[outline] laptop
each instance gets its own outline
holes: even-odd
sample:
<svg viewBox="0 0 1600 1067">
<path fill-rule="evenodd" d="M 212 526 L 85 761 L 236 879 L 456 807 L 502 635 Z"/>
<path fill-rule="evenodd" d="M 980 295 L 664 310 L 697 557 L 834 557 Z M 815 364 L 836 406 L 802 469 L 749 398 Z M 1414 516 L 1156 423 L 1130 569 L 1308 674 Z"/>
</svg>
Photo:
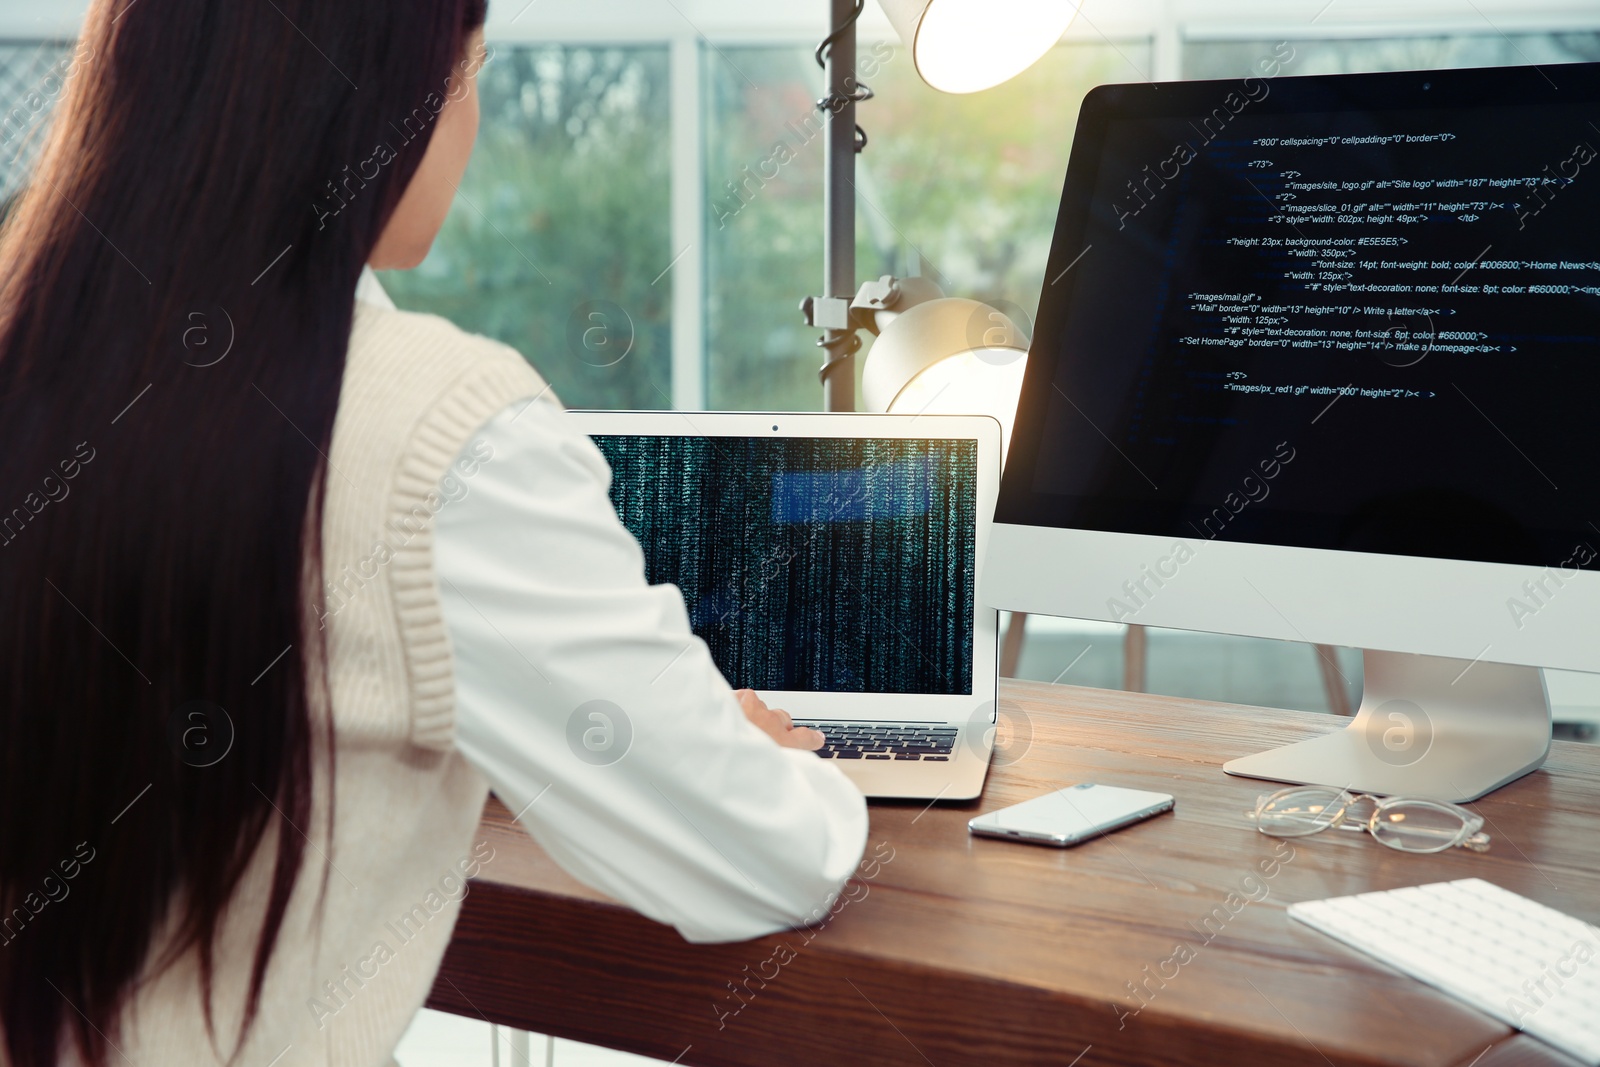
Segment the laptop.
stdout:
<svg viewBox="0 0 1600 1067">
<path fill-rule="evenodd" d="M 649 582 L 675 584 L 683 594 L 692 626 L 732 686 L 755 689 L 768 704 L 823 732 L 829 741 L 817 757 L 834 761 L 868 796 L 952 800 L 974 799 L 981 792 L 994 740 L 997 705 L 997 611 L 985 607 L 979 572 L 993 515 L 1001 463 L 999 423 L 989 417 L 797 413 L 571 411 L 565 416 L 591 437 L 612 467 L 611 499 L 621 519 L 642 545 Z"/>
</svg>

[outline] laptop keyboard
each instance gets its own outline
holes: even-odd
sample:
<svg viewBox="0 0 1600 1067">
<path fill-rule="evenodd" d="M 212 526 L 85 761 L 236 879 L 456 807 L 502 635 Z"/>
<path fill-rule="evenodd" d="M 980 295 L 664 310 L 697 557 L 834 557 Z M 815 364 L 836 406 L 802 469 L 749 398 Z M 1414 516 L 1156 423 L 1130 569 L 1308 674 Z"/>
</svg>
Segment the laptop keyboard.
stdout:
<svg viewBox="0 0 1600 1067">
<path fill-rule="evenodd" d="M 796 720 L 795 725 L 816 728 L 826 736 L 826 744 L 817 753 L 821 758 L 945 762 L 950 761 L 958 732 L 957 727 L 938 724 L 918 725 L 887 724 L 878 722 L 824 722 Z"/>
</svg>

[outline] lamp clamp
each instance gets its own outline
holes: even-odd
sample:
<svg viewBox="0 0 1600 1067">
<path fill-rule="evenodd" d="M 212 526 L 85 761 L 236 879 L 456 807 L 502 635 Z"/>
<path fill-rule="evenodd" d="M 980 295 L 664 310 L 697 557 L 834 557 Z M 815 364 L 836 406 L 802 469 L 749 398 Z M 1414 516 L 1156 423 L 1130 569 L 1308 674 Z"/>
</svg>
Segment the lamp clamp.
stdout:
<svg viewBox="0 0 1600 1067">
<path fill-rule="evenodd" d="M 898 314 L 927 301 L 943 298 L 945 294 L 937 283 L 925 277 L 898 278 L 891 275 L 883 275 L 879 279 L 862 283 L 850 306 L 852 321 L 856 328 L 868 330 L 876 336 Z"/>
<path fill-rule="evenodd" d="M 799 305 L 807 326 L 833 330 L 845 330 L 851 328 L 852 306 L 848 298 L 842 297 L 820 297 L 808 296 Z"/>
<path fill-rule="evenodd" d="M 900 310 L 906 296 L 900 280 L 891 275 L 885 275 L 876 280 L 863 283 L 853 300 L 843 297 L 806 297 L 800 305 L 807 326 L 835 330 L 866 330 L 876 335 L 879 331 L 877 312 Z"/>
</svg>

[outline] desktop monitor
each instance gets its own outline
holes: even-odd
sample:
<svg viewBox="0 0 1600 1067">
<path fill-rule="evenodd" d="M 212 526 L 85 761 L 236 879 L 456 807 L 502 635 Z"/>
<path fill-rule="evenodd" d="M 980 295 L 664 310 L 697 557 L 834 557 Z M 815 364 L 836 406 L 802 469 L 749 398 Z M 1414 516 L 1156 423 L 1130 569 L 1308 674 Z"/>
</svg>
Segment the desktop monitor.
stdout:
<svg viewBox="0 0 1600 1067">
<path fill-rule="evenodd" d="M 1550 715 L 1541 667 L 1600 671 L 1600 452 L 1594 430 L 1600 397 L 1600 64 L 1279 78 L 1282 56 L 1239 80 L 1099 86 L 1082 103 L 984 575 L 991 605 L 1019 611 L 1362 648 L 1365 697 L 1346 730 L 1227 763 L 1234 775 L 1457 800 L 1473 799 L 1540 766 L 1549 749 Z"/>
</svg>

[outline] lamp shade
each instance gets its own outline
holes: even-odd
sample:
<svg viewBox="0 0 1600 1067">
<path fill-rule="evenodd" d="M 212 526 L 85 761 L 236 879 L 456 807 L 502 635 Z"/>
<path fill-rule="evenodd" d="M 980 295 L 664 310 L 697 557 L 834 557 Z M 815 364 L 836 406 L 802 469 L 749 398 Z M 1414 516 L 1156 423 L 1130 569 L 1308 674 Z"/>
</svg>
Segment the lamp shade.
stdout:
<svg viewBox="0 0 1600 1067">
<path fill-rule="evenodd" d="M 920 303 L 892 316 L 879 313 L 885 321 L 862 369 L 862 400 L 867 410 L 911 414 L 977 414 L 994 416 L 1002 426 L 1002 448 L 1008 445 L 1026 362 L 1027 342 L 1012 320 L 989 305 L 963 298 L 942 298 Z"/>
<path fill-rule="evenodd" d="M 910 47 L 918 74 L 933 88 L 952 93 L 970 93 L 997 86 L 1027 69 L 1054 46 L 1076 16 L 1081 0 L 879 0 L 882 7 L 903 43 Z"/>
</svg>

